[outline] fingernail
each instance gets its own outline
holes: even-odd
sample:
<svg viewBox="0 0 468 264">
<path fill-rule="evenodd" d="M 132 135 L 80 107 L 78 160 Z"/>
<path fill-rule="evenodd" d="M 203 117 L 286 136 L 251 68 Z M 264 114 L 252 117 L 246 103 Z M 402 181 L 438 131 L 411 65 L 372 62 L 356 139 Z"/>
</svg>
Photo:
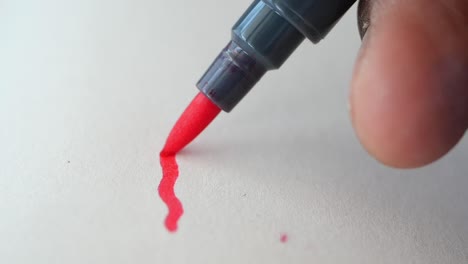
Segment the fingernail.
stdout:
<svg viewBox="0 0 468 264">
<path fill-rule="evenodd" d="M 370 1 L 368 0 L 362 0 L 359 2 L 358 9 L 358 26 L 361 39 L 363 39 L 370 25 Z"/>
</svg>

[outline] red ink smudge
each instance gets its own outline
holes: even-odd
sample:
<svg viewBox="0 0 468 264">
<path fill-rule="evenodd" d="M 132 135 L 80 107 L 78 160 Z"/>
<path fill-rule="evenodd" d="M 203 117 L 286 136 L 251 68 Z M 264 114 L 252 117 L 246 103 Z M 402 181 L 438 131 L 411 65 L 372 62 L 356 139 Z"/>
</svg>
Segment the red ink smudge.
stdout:
<svg viewBox="0 0 468 264">
<path fill-rule="evenodd" d="M 165 225 L 169 232 L 175 232 L 177 229 L 177 224 L 179 219 L 183 213 L 183 208 L 181 203 L 175 194 L 174 190 L 174 186 L 179 175 L 178 166 L 176 160 L 176 154 L 193 140 L 211 123 L 221 110 L 215 105 L 203 94 L 199 93 L 193 100 L 181 116 L 171 131 L 164 147 L 160 154 L 160 163 L 162 168 L 163 174 L 158 190 L 159 194 L 161 198 L 168 208 L 168 214 L 165 220 Z"/>
<path fill-rule="evenodd" d="M 280 239 L 281 243 L 286 243 L 288 241 L 288 237 L 287 234 L 281 234 Z"/>
</svg>

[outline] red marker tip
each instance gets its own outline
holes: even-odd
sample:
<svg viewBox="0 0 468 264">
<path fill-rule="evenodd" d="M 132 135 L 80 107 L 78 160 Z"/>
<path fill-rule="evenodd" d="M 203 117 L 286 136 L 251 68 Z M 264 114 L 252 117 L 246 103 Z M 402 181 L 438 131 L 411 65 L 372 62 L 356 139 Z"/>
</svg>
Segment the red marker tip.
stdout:
<svg viewBox="0 0 468 264">
<path fill-rule="evenodd" d="M 213 103 L 202 93 L 198 93 L 197 95 L 183 113 L 174 126 L 168 137 L 162 153 L 171 153 L 176 154 L 197 137 L 216 117 L 220 112 L 222 110 Z"/>
</svg>

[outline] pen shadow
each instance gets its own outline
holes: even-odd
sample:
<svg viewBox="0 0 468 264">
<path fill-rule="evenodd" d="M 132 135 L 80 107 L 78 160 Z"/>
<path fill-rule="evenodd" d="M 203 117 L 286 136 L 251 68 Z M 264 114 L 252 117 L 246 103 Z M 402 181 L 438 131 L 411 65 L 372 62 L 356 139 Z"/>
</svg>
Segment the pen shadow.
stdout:
<svg viewBox="0 0 468 264">
<path fill-rule="evenodd" d="M 325 135 L 317 134 L 306 135 L 302 133 L 285 139 L 278 132 L 278 137 L 271 135 L 267 137 L 257 137 L 249 135 L 240 134 L 232 135 L 224 140 L 218 138 L 209 140 L 204 139 L 202 145 L 196 142 L 181 151 L 178 155 L 185 157 L 196 156 L 199 158 L 216 155 L 218 160 L 234 156 L 242 162 L 246 162 L 255 158 L 261 162 L 258 166 L 263 166 L 267 167 L 271 162 L 276 162 L 283 157 L 294 157 L 297 163 L 302 163 L 313 164 L 314 159 L 323 166 L 328 164 L 330 168 L 337 168 L 337 163 L 341 166 L 355 166 L 357 162 L 368 162 L 373 159 L 368 157 L 365 151 L 353 136 L 347 135 L 339 131 L 331 131 Z M 258 159 L 259 155 L 263 158 Z"/>
</svg>

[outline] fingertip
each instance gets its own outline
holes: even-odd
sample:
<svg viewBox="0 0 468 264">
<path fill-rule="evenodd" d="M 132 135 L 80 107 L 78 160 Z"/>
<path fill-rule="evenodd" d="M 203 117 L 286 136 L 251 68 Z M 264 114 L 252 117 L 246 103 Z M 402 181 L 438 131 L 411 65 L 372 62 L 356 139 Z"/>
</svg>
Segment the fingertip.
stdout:
<svg viewBox="0 0 468 264">
<path fill-rule="evenodd" d="M 420 15 L 410 10 L 392 6 L 373 21 L 364 40 L 363 47 L 356 66 L 350 98 L 352 120 L 359 139 L 370 154 L 386 165 L 401 168 L 412 168 L 426 165 L 440 158 L 450 151 L 462 137 L 468 127 L 468 56 L 464 48 L 467 43 L 459 34 L 449 34 L 449 39 L 440 39 L 437 35 L 442 31 L 447 33 L 447 29 L 434 27 L 430 28 L 418 20 Z"/>
</svg>

